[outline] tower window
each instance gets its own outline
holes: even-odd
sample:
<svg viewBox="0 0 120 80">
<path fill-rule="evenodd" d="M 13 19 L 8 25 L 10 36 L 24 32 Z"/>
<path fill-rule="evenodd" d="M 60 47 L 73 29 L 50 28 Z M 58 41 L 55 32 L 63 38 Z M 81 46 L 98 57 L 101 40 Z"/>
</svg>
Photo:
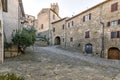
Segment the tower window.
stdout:
<svg viewBox="0 0 120 80">
<path fill-rule="evenodd" d="M 42 23 L 41 25 L 41 29 L 45 28 L 44 27 Z"/>
<path fill-rule="evenodd" d="M 8 11 L 8 9 L 7 6 L 8 8 L 7 1 L 8 0 L 1 0 L 2 2 L 3 11 L 6 12 Z"/>
</svg>

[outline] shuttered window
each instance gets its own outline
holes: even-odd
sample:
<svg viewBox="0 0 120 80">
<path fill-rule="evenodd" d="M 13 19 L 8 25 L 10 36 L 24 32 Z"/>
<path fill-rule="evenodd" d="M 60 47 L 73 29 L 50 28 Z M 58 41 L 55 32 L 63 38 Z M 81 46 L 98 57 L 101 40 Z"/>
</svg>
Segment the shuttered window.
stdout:
<svg viewBox="0 0 120 80">
<path fill-rule="evenodd" d="M 114 31 L 116 32 L 111 32 L 111 39 L 114 38 L 120 38 L 120 31 Z"/>
<path fill-rule="evenodd" d="M 110 26 L 116 26 L 120 24 L 120 19 L 118 20 L 116 20 L 108 22 L 107 24 L 108 28 Z"/>
<path fill-rule="evenodd" d="M 43 29 L 43 24 L 41 24 L 41 29 Z"/>
<path fill-rule="evenodd" d="M 83 16 L 83 22 L 91 20 L 91 13 L 85 16 Z"/>
<path fill-rule="evenodd" d="M 90 32 L 88 31 L 86 32 L 85 33 L 85 38 L 90 38 Z"/>
<path fill-rule="evenodd" d="M 53 28 L 53 32 L 55 32 L 55 28 Z"/>
<path fill-rule="evenodd" d="M 117 2 L 111 5 L 111 12 L 117 11 L 118 9 L 118 2 Z"/>
<path fill-rule="evenodd" d="M 64 25 L 63 23 L 62 28 L 64 31 Z"/>
</svg>

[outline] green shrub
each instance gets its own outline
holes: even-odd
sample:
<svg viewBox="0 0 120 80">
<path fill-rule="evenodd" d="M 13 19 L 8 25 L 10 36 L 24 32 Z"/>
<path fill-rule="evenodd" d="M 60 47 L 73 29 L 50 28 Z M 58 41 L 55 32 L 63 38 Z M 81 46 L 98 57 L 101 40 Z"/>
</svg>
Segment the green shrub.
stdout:
<svg viewBox="0 0 120 80">
<path fill-rule="evenodd" d="M 24 80 L 24 78 L 23 77 L 19 77 L 14 74 L 6 73 L 8 74 L 0 74 L 0 80 Z"/>
</svg>

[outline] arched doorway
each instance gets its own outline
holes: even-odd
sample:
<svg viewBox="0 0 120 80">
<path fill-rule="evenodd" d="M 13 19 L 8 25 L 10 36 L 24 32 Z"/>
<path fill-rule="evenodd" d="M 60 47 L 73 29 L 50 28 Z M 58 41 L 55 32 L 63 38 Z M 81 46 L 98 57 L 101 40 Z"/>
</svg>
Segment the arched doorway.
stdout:
<svg viewBox="0 0 120 80">
<path fill-rule="evenodd" d="M 85 49 L 86 53 L 91 54 L 92 52 L 92 44 L 88 43 L 90 44 L 86 44 L 85 47 Z"/>
<path fill-rule="evenodd" d="M 108 54 L 108 59 L 120 59 L 120 50 L 118 48 L 114 47 L 110 48 L 109 47 Z"/>
<path fill-rule="evenodd" d="M 60 37 L 58 35 L 55 39 L 54 45 L 60 45 Z"/>
</svg>

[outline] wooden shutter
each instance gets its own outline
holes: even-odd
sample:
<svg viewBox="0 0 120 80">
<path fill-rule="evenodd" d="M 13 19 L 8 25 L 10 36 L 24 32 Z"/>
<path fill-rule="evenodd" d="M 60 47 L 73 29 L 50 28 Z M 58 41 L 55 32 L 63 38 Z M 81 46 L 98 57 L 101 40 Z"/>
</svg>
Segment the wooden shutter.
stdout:
<svg viewBox="0 0 120 80">
<path fill-rule="evenodd" d="M 120 31 L 117 31 L 117 38 L 120 38 Z"/>
<path fill-rule="evenodd" d="M 83 16 L 83 22 L 85 22 L 85 16 Z"/>
<path fill-rule="evenodd" d="M 89 15 L 89 20 L 91 20 L 91 12 Z"/>
<path fill-rule="evenodd" d="M 72 20 L 72 25 L 73 27 L 74 23 Z"/>
<path fill-rule="evenodd" d="M 120 18 L 118 21 L 118 24 L 120 24 Z"/>
</svg>

